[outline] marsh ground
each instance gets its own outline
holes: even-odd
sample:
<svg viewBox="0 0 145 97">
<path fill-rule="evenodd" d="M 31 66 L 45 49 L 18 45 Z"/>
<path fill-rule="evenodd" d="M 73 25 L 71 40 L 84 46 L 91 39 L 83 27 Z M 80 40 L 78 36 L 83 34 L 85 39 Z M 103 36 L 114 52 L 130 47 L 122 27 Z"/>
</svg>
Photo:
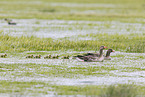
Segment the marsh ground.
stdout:
<svg viewBox="0 0 145 97">
<path fill-rule="evenodd" d="M 107 86 L 113 85 L 121 87 L 121 84 L 127 85 L 122 87 L 129 87 L 130 84 L 136 88 L 138 97 L 144 95 L 145 75 L 145 51 L 144 47 L 145 21 L 145 4 L 144 0 L 118 0 L 120 1 L 112 0 L 84 0 L 75 0 L 71 1 L 61 0 L 61 2 L 58 0 L 31 0 L 27 1 L 7 0 L 1 0 L 0 3 L 1 8 L 0 13 L 0 42 L 0 54 L 6 53 L 9 55 L 5 58 L 0 58 L 0 96 L 14 97 L 37 96 L 47 97 L 64 96 L 83 96 L 106 95 Z M 55 55 L 57 54 L 61 56 L 68 55 L 72 56 L 77 54 L 81 54 L 89 52 L 94 52 L 98 51 L 101 45 L 104 45 L 115 50 L 117 52 L 111 54 L 112 60 L 101 62 L 80 62 L 74 59 L 44 59 L 44 56 L 50 54 Z M 36 55 L 40 54 L 42 55 L 42 59 L 25 59 L 26 55 L 30 55 L 32 54 Z M 4 18 L 9 18 L 18 23 L 16 25 L 8 25 Z M 113 87 L 114 89 L 119 90 L 121 94 L 121 88 Z M 132 94 L 135 92 L 131 89 Z"/>
</svg>

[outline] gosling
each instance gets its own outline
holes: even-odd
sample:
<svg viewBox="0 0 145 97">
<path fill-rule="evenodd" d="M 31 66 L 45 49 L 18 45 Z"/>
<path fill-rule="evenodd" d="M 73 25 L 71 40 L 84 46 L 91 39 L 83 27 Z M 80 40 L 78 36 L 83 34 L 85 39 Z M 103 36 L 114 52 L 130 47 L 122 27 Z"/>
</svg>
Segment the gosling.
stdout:
<svg viewBox="0 0 145 97">
<path fill-rule="evenodd" d="M 57 54 L 56 56 L 52 56 L 53 59 L 58 59 L 59 57 Z"/>
<path fill-rule="evenodd" d="M 41 57 L 41 55 L 36 55 L 34 58 L 40 59 Z"/>
<path fill-rule="evenodd" d="M 25 57 L 27 58 L 34 58 L 34 55 L 29 55 L 27 56 Z"/>
<path fill-rule="evenodd" d="M 7 55 L 8 54 L 4 54 L 0 56 L 3 58 L 5 58 Z"/>
<path fill-rule="evenodd" d="M 43 58 L 45 59 L 50 59 L 51 57 L 51 55 L 48 55 Z"/>
<path fill-rule="evenodd" d="M 70 56 L 69 55 L 67 56 L 63 56 L 62 59 L 69 59 Z"/>
</svg>

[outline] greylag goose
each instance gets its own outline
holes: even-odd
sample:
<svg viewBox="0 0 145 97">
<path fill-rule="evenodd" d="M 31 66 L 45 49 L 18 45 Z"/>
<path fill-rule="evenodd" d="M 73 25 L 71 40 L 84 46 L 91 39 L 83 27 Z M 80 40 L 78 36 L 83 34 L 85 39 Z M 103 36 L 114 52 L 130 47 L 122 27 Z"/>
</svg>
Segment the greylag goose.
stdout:
<svg viewBox="0 0 145 97">
<path fill-rule="evenodd" d="M 116 52 L 112 49 L 108 49 L 105 57 L 104 56 L 104 60 L 111 60 L 110 53 L 112 52 Z"/>
<path fill-rule="evenodd" d="M 101 62 L 104 60 L 103 51 L 103 49 L 108 48 L 104 46 L 101 46 L 100 49 L 99 53 L 100 52 L 99 54 L 95 53 L 88 53 L 83 56 L 84 55 L 77 55 L 76 58 L 77 60 L 85 62 L 98 62 L 96 61 Z"/>
<path fill-rule="evenodd" d="M 16 25 L 17 23 L 12 21 L 11 19 L 6 18 L 3 20 L 7 21 L 9 25 Z"/>
<path fill-rule="evenodd" d="M 8 21 L 8 24 L 11 25 L 16 25 L 17 23 L 10 21 Z"/>
<path fill-rule="evenodd" d="M 88 54 L 84 54 L 84 56 L 87 56 L 98 57 L 100 56 L 100 53 L 86 53 Z M 106 48 L 108 47 L 103 46 L 99 47 L 101 48 L 101 47 L 105 49 Z"/>
<path fill-rule="evenodd" d="M 3 20 L 8 21 L 13 21 L 10 19 L 6 18 Z"/>
<path fill-rule="evenodd" d="M 0 56 L 3 58 L 5 58 L 7 55 L 8 54 L 4 54 Z"/>
</svg>

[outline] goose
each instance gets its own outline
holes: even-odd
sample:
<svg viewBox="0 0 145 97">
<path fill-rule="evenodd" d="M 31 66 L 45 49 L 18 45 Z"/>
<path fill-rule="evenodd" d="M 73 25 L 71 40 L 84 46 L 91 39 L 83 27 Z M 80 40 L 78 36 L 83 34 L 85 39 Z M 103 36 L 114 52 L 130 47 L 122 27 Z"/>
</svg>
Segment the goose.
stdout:
<svg viewBox="0 0 145 97">
<path fill-rule="evenodd" d="M 3 20 L 8 21 L 13 21 L 10 19 L 6 18 Z"/>
<path fill-rule="evenodd" d="M 10 21 L 8 21 L 8 24 L 11 25 L 16 25 L 17 23 Z"/>
<path fill-rule="evenodd" d="M 17 23 L 12 21 L 11 19 L 6 18 L 3 20 L 7 21 L 9 25 L 16 25 Z"/>
<path fill-rule="evenodd" d="M 84 55 L 77 55 L 76 58 L 77 60 L 85 62 L 98 62 L 96 61 L 101 62 L 103 62 L 104 58 L 103 53 L 103 49 L 108 48 L 104 46 L 101 46 L 100 49 L 99 53 L 100 51 L 99 55 L 98 53 L 88 53 Z"/>
<path fill-rule="evenodd" d="M 88 54 L 84 54 L 84 56 L 88 56 L 95 57 L 99 57 L 100 55 L 100 53 L 86 53 Z M 108 47 L 103 46 L 99 47 L 101 48 L 101 47 L 105 49 L 106 48 Z"/>
<path fill-rule="evenodd" d="M 84 56 L 88 56 L 99 57 L 100 53 L 86 53 L 88 54 L 84 54 Z"/>
<path fill-rule="evenodd" d="M 106 53 L 106 57 L 105 55 L 104 60 L 111 60 L 110 53 L 112 52 L 116 52 L 112 49 L 108 49 Z"/>
<path fill-rule="evenodd" d="M 34 58 L 34 55 L 29 55 L 27 56 L 25 57 L 27 58 Z"/>
<path fill-rule="evenodd" d="M 1 55 L 1 57 L 5 58 L 7 55 L 8 54 L 5 54 Z"/>
<path fill-rule="evenodd" d="M 8 21 L 8 18 L 4 18 L 5 21 Z"/>
</svg>

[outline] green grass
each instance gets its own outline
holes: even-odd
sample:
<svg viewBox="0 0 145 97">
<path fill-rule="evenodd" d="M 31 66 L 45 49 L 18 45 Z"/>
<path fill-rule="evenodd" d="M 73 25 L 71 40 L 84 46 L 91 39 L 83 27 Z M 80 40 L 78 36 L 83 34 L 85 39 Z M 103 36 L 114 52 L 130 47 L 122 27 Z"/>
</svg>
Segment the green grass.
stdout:
<svg viewBox="0 0 145 97">
<path fill-rule="evenodd" d="M 145 68 L 137 67 L 126 67 L 122 69 L 122 72 L 131 72 L 140 71 L 144 71 L 145 69 Z"/>
<path fill-rule="evenodd" d="M 65 85 L 59 86 L 54 86 L 59 95 L 83 95 L 87 96 L 96 97 L 96 94 L 99 97 L 135 97 L 139 95 L 139 97 L 143 95 L 144 94 L 143 90 L 144 92 L 144 87 L 141 86 L 137 86 L 133 84 L 118 84 L 116 85 L 103 86 L 89 85 L 73 86 L 63 86 Z"/>
<path fill-rule="evenodd" d="M 34 96 L 42 94 L 40 93 L 44 94 L 48 94 L 47 91 L 51 91 L 53 90 L 48 88 L 50 87 L 49 83 L 37 82 L 39 81 L 35 82 L 36 81 L 32 82 L 26 82 L 12 81 L 7 81 L 1 80 L 0 83 L 0 93 L 7 93 L 15 95 L 32 95 Z"/>
<path fill-rule="evenodd" d="M 70 20 L 82 20 L 101 21 L 111 21 L 113 20 L 125 22 L 140 22 L 136 19 L 140 18 L 144 18 L 145 17 L 144 10 L 144 0 L 138 0 L 140 1 L 132 0 L 90 0 L 92 1 L 86 0 L 74 0 L 76 1 L 68 0 L 62 0 L 64 1 L 56 0 L 38 0 L 36 1 L 32 0 L 26 1 L 28 0 L 22 1 L 16 0 L 10 1 L 12 0 L 2 0 L 0 3 L 1 8 L 2 10 L 0 11 L 2 15 L 1 14 L 0 18 L 10 18 L 25 19 L 29 18 L 46 19 L 51 19 Z M 78 4 L 106 4 L 106 5 L 98 7 L 99 6 L 92 6 L 86 7 L 84 6 L 82 7 Z M 67 6 L 61 6 L 61 3 L 67 3 L 66 5 L 69 4 L 71 5 L 72 3 L 77 4 L 79 5 L 70 7 L 69 5 Z M 85 13 L 85 11 L 93 10 L 93 13 Z M 113 4 L 113 7 L 106 7 L 107 4 Z M 60 3 L 56 6 L 51 5 L 51 3 Z M 141 21 L 139 21 L 143 23 L 145 22 Z"/>
<path fill-rule="evenodd" d="M 110 71 L 127 72 L 137 72 L 144 71 L 144 63 L 141 63 L 145 57 L 141 55 L 136 57 L 128 56 L 129 63 L 125 61 L 122 61 L 126 55 L 122 55 L 118 54 L 111 57 L 114 58 L 118 58 L 117 60 L 105 61 L 101 64 L 91 63 L 72 63 L 71 59 L 69 62 L 65 61 L 59 61 L 62 59 L 57 59 L 53 61 L 49 61 L 48 64 L 20 63 L 14 64 L 0 63 L 0 76 L 5 80 L 0 80 L 0 93 L 11 94 L 14 96 L 21 95 L 27 96 L 49 95 L 48 91 L 56 92 L 56 94 L 61 95 L 83 95 L 88 96 L 111 97 L 132 97 L 145 95 L 144 91 L 145 89 L 144 85 L 141 86 L 137 85 L 133 85 L 123 84 L 106 86 L 102 85 L 84 85 L 72 86 L 51 84 L 50 80 L 46 81 L 37 81 L 36 79 L 55 78 L 66 78 L 75 79 L 83 77 L 90 77 L 94 76 L 97 77 L 103 76 L 124 77 L 122 76 L 129 77 L 125 75 L 118 76 Z M 1 0 L 0 3 L 1 8 L 0 13 L 0 19 L 8 18 L 13 19 L 44 19 L 55 20 L 53 19 L 62 20 L 72 20 L 95 21 L 104 21 L 104 24 L 87 24 L 86 29 L 92 29 L 95 27 L 99 27 L 98 30 L 105 29 L 109 29 L 113 26 L 109 24 L 113 21 L 117 22 L 130 23 L 140 23 L 144 28 L 145 20 L 144 22 L 145 14 L 144 12 L 145 8 L 145 4 L 144 0 L 20 0 Z M 0 53 L 8 53 L 8 58 L 14 57 L 23 59 L 23 57 L 29 54 L 40 54 L 43 56 L 47 54 L 55 54 L 66 55 L 69 53 L 63 53 L 69 51 L 77 51 L 78 53 L 72 53 L 68 55 L 78 54 L 81 51 L 98 51 L 100 46 L 104 45 L 115 50 L 116 51 L 120 51 L 136 53 L 145 53 L 144 44 L 145 42 L 144 29 L 137 29 L 131 25 L 129 27 L 124 29 L 127 31 L 142 31 L 142 34 L 102 34 L 97 33 L 95 34 L 79 35 L 74 39 L 69 39 L 72 37 L 67 37 L 58 39 L 46 38 L 39 38 L 34 36 L 28 37 L 24 36 L 18 37 L 10 36 L 3 33 L 5 31 L 0 31 Z M 64 25 L 72 25 L 76 27 L 52 27 L 52 29 L 62 30 L 83 30 L 86 24 L 74 24 L 64 23 Z M 38 32 L 43 29 L 47 29 L 44 27 L 33 27 L 34 32 Z M 79 40 L 76 38 L 82 38 L 89 37 L 95 40 Z M 37 21 L 37 20 L 33 23 L 41 25 L 41 22 Z M 32 81 L 28 81 L 29 77 L 35 80 Z M 122 65 L 130 66 L 128 67 L 122 67 Z M 51 51 L 49 52 L 42 52 L 40 51 Z M 59 4 L 55 6 L 52 4 Z M 35 51 L 33 52 L 26 52 L 28 51 Z M 136 61 L 136 65 L 135 66 L 134 61 Z M 86 3 L 88 7 L 84 5 Z M 96 5 L 90 5 L 92 4 L 98 4 Z M 71 6 L 74 4 L 76 6 Z M 27 78 L 23 79 L 20 78 Z"/>
<path fill-rule="evenodd" d="M 103 66 L 84 66 L 86 67 L 79 66 L 74 64 L 75 67 L 70 67 L 69 64 L 63 63 L 63 62 L 59 64 L 61 65 L 53 65 L 52 63 L 48 64 L 31 64 L 33 63 L 25 64 L 0 64 L 1 68 L 7 69 L 8 70 L 3 70 L 1 69 L 0 71 L 2 72 L 6 72 L 5 76 L 7 73 L 8 75 L 10 71 L 12 75 L 22 77 L 20 76 L 31 77 L 42 75 L 41 74 L 45 76 L 56 77 L 72 78 L 76 77 L 74 78 L 79 78 L 78 74 L 79 75 L 86 76 L 92 75 L 97 76 L 109 74 L 108 72 L 112 70 L 116 70 L 118 69 L 113 66 L 109 67 Z"/>
<path fill-rule="evenodd" d="M 38 73 L 46 75 L 59 77 L 70 78 L 77 77 L 75 78 L 80 77 L 77 75 L 87 76 L 92 75 L 96 76 L 95 75 L 97 76 L 102 75 L 106 75 L 110 73 L 107 73 L 111 70 L 117 70 L 116 68 L 112 67 L 104 67 L 106 66 L 95 67 L 89 66 L 85 67 L 79 66 L 75 67 L 71 67 L 71 68 L 65 64 L 66 65 L 62 64 L 61 65 L 63 66 L 51 66 L 51 69 L 47 70 L 43 69 L 44 70 L 38 70 L 38 72 L 36 73 L 40 74 Z"/>
<path fill-rule="evenodd" d="M 1 45 L 0 43 L 0 49 L 1 53 L 9 52 L 13 52 L 13 51 L 17 52 L 32 51 L 57 51 L 59 50 L 64 51 L 69 50 L 80 51 L 91 50 L 98 51 L 100 46 L 103 45 L 104 45 L 115 50 L 124 51 L 128 52 L 141 53 L 145 52 L 144 45 L 145 41 L 144 43 L 145 38 L 144 36 L 138 35 L 136 34 L 132 36 L 130 35 L 123 35 L 115 34 L 111 35 L 107 34 L 90 34 L 85 36 L 94 38 L 96 40 L 76 40 L 62 39 L 54 40 L 50 38 L 40 38 L 32 36 L 30 37 L 23 36 L 19 37 L 15 37 L 2 34 L 0 36 Z"/>
<path fill-rule="evenodd" d="M 135 86 L 136 85 L 132 85 L 122 84 L 124 85 L 120 84 L 122 85 L 112 85 L 108 86 L 104 94 L 103 92 L 100 97 L 136 97 L 139 91 L 139 87 Z"/>
<path fill-rule="evenodd" d="M 35 82 L 36 81 L 28 82 L 10 81 L 0 81 L 0 87 L 1 85 L 0 92 L 1 93 L 8 93 L 14 95 L 24 95 L 35 96 L 49 95 L 48 91 L 52 91 L 53 93 L 55 90 L 55 94 L 53 95 L 69 95 L 67 96 L 74 95 L 72 96 L 82 95 L 94 97 L 94 96 L 105 97 L 136 97 L 137 95 L 140 96 L 144 95 L 144 91 L 145 87 L 143 86 L 139 86 L 132 84 L 121 84 L 105 86 L 104 84 L 103 86 L 97 85 L 81 85 L 75 86 L 57 85 L 50 85 L 49 83 L 37 82 L 39 81 Z"/>
<path fill-rule="evenodd" d="M 59 96 L 60 95 L 87 95 L 85 96 L 94 95 L 99 95 L 101 91 L 101 88 L 103 87 L 99 86 L 94 86 L 90 85 L 86 86 L 85 85 L 83 86 L 84 85 L 78 86 L 69 86 L 61 85 L 59 86 L 53 86 L 56 90 Z"/>
<path fill-rule="evenodd" d="M 7 93 L 11 94 L 11 93 L 15 94 L 28 95 L 42 95 L 47 95 L 49 90 L 50 91 L 54 91 L 59 95 L 99 95 L 103 97 L 105 97 L 102 95 L 112 95 L 109 97 L 116 97 L 113 95 L 120 95 L 117 97 L 129 97 L 123 95 L 140 95 L 144 94 L 144 85 L 141 86 L 137 85 L 113 85 L 109 86 L 99 85 L 87 85 L 89 86 L 83 85 L 74 86 L 60 85 L 52 84 L 52 83 L 49 79 L 52 79 L 57 77 L 60 78 L 65 78 L 76 79 L 78 78 L 96 76 L 96 77 L 107 76 L 117 76 L 109 71 L 117 71 L 115 70 L 122 72 L 133 72 L 144 71 L 144 69 L 140 67 L 136 66 L 128 67 L 121 67 L 121 64 L 119 65 L 115 63 L 114 66 L 112 63 L 108 63 L 107 61 L 103 63 L 105 65 L 101 66 L 100 67 L 101 64 L 92 63 L 76 64 L 69 62 L 61 61 L 63 62 L 59 62 L 59 64 L 55 65 L 55 63 L 41 64 L 36 64 L 32 63 L 24 64 L 16 63 L 18 64 L 8 64 L 0 63 L 0 72 L 1 72 L 0 76 L 3 78 L 10 79 L 8 80 L 1 80 L 0 83 L 1 88 L 0 89 L 1 93 Z M 44 78 L 48 78 L 48 79 L 48 81 L 39 81 L 35 79 L 42 79 Z M 33 80 L 28 81 L 27 78 L 32 78 Z M 140 91 L 135 91 L 134 93 L 134 88 L 138 90 L 140 89 Z M 58 60 L 54 60 L 54 62 L 59 60 L 61 59 L 56 59 Z M 20 79 L 25 78 L 25 81 Z M 128 63 L 122 63 L 122 65 L 123 65 Z M 116 61 L 120 61 L 121 59 L 120 60 L 116 60 Z M 133 64 L 133 62 L 129 64 Z M 144 62 L 142 65 L 144 66 Z M 118 76 L 118 77 L 122 77 L 120 76 Z"/>
</svg>

